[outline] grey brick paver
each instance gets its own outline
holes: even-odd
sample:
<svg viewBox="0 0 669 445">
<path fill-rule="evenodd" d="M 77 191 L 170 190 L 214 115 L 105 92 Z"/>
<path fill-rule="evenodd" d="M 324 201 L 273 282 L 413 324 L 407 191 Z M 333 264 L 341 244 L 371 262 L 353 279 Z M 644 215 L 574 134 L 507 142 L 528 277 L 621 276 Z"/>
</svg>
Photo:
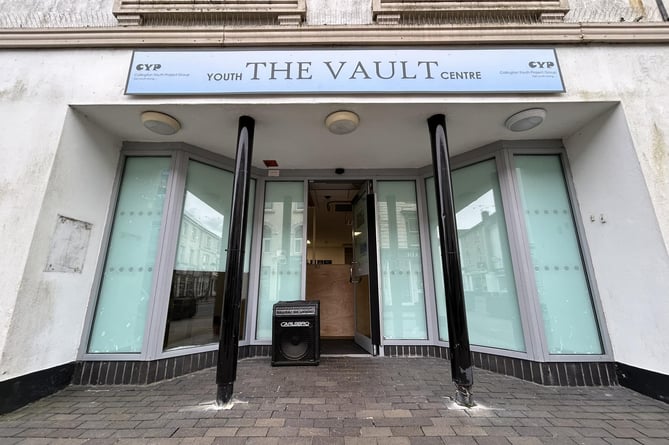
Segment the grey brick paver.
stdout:
<svg viewBox="0 0 669 445">
<path fill-rule="evenodd" d="M 456 425 L 452 427 L 456 434 L 460 436 L 486 436 L 487 434 L 483 428 L 478 426 L 464 425 Z"/>
<path fill-rule="evenodd" d="M 311 445 L 343 445 L 345 444 L 345 440 L 343 436 L 341 437 L 314 437 L 312 440 Z"/>
<path fill-rule="evenodd" d="M 654 428 L 646 428 L 648 429 L 643 429 L 643 434 L 649 437 L 654 438 L 669 438 L 669 428 L 656 429 Z"/>
<path fill-rule="evenodd" d="M 631 438 L 608 438 L 604 440 L 609 443 L 611 445 L 635 445 L 639 443 L 635 440 Z"/>
<path fill-rule="evenodd" d="M 441 438 L 437 437 L 423 437 L 417 436 L 419 437 L 411 437 L 409 438 L 410 442 L 409 441 L 410 445 L 443 445 L 443 442 Z"/>
<path fill-rule="evenodd" d="M 219 428 L 210 428 L 205 432 L 205 436 L 224 437 L 228 437 L 235 436 L 239 428 L 233 427 L 221 427 Z"/>
<path fill-rule="evenodd" d="M 541 445 L 542 443 L 540 439 L 536 437 L 508 437 L 508 440 L 514 445 Z"/>
<path fill-rule="evenodd" d="M 190 437 L 188 438 L 183 438 L 183 439 L 179 441 L 179 445 L 211 445 L 215 439 L 211 437 Z"/>
<path fill-rule="evenodd" d="M 212 445 L 245 445 L 247 440 L 247 438 L 243 438 L 223 437 L 218 437 L 213 440 Z"/>
<path fill-rule="evenodd" d="M 476 437 L 474 438 L 478 445 L 511 445 L 510 441 L 505 437 L 495 436 L 493 437 Z"/>
<path fill-rule="evenodd" d="M 594 388 L 546 387 L 475 369 L 474 398 L 479 405 L 472 409 L 462 409 L 451 402 L 454 390 L 449 378 L 449 363 L 441 359 L 345 358 L 324 357 L 318 367 L 271 367 L 267 359 L 241 360 L 234 395 L 239 402 L 228 410 L 217 410 L 212 404 L 216 389 L 213 369 L 146 386 L 73 386 L 16 411 L 0 416 L 0 444 L 124 445 L 505 445 L 669 445 L 669 406 L 620 387 Z"/>
<path fill-rule="evenodd" d="M 393 435 L 389 427 L 362 427 L 359 431 L 360 436 L 365 437 L 389 437 Z"/>
<path fill-rule="evenodd" d="M 456 434 L 452 427 L 445 425 L 439 426 L 423 426 L 422 429 L 424 436 L 455 436 Z"/>
<path fill-rule="evenodd" d="M 299 429 L 298 436 L 308 437 L 319 436 L 327 437 L 329 434 L 329 430 L 330 429 L 326 428 L 304 427 Z"/>
<path fill-rule="evenodd" d="M 266 436 L 268 432 L 268 427 L 240 427 L 235 435 L 243 437 L 249 437 Z"/>
<path fill-rule="evenodd" d="M 638 441 L 645 445 L 669 445 L 669 439 L 644 438 L 637 438 Z"/>
<path fill-rule="evenodd" d="M 278 437 L 297 436 L 299 432 L 299 427 L 283 426 L 285 427 L 269 427 L 267 435 L 269 437 Z"/>
<path fill-rule="evenodd" d="M 245 445 L 278 445 L 279 441 L 279 438 L 273 437 L 275 438 L 269 437 L 254 437 L 246 440 Z"/>
</svg>

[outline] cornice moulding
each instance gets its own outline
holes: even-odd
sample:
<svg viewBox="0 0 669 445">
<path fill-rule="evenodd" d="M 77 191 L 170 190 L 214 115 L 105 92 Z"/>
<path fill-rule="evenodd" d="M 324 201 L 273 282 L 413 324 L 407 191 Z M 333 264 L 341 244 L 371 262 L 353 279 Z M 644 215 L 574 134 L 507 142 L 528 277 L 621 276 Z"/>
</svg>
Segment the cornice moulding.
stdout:
<svg viewBox="0 0 669 445">
<path fill-rule="evenodd" d="M 246 47 L 339 45 L 343 46 L 402 45 L 484 45 L 504 43 L 508 45 L 602 43 L 669 43 L 669 23 L 654 22 L 650 23 L 572 24 L 568 23 L 519 26 L 488 25 L 484 26 L 465 26 L 461 25 L 412 27 L 402 26 L 314 26 L 292 27 L 233 27 L 201 28 L 147 27 L 8 29 L 0 29 L 0 48 L 29 48 L 38 49 L 61 48 L 151 48 Z"/>
</svg>

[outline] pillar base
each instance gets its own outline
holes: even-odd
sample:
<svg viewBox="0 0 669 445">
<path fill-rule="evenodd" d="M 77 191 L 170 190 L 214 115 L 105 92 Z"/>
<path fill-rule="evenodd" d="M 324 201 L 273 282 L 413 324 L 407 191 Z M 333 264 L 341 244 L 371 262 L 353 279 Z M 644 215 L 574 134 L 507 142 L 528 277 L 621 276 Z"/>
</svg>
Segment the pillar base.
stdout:
<svg viewBox="0 0 669 445">
<path fill-rule="evenodd" d="M 455 400 L 456 404 L 469 408 L 476 406 L 473 400 L 471 390 L 470 392 L 471 387 L 456 384 L 456 389 Z"/>
<path fill-rule="evenodd" d="M 216 402 L 219 407 L 225 405 L 231 400 L 233 392 L 233 383 L 226 383 L 224 384 L 220 384 L 218 385 Z"/>
</svg>

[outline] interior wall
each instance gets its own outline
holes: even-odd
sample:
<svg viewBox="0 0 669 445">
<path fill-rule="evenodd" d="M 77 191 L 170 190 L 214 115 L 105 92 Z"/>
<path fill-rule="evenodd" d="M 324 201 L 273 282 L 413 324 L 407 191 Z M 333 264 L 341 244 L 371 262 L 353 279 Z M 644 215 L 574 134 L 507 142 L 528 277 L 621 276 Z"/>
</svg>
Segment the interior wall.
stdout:
<svg viewBox="0 0 669 445">
<path fill-rule="evenodd" d="M 669 257 L 627 123 L 622 106 L 618 106 L 591 122 L 564 141 L 569 159 L 579 206 L 594 269 L 596 281 L 616 361 L 669 375 L 669 326 L 669 301 L 665 292 L 669 287 Z"/>
<path fill-rule="evenodd" d="M 38 370 L 49 368 L 76 360 L 88 306 L 96 302 L 91 297 L 91 289 L 101 249 L 103 234 L 119 158 L 121 143 L 70 108 L 67 113 L 44 197 L 30 203 L 39 214 L 32 243 L 26 243 L 30 248 L 7 334 L 7 340 L 0 362 L 2 366 L 0 381 Z M 47 260 L 54 244 L 54 232 L 60 215 L 90 223 L 90 236 L 87 246 L 74 253 L 83 257 L 83 268 L 79 271 L 47 271 Z M 58 347 L 54 347 L 56 338 Z"/>
<path fill-rule="evenodd" d="M 353 287 L 349 281 L 349 266 L 341 264 L 307 265 L 306 300 L 320 300 L 320 337 L 354 337 Z"/>
<path fill-rule="evenodd" d="M 319 247 L 315 249 L 308 247 L 307 250 L 307 262 L 311 262 L 313 259 L 320 260 L 331 260 L 333 264 L 345 264 L 345 247 Z"/>
<path fill-rule="evenodd" d="M 353 338 L 355 332 L 354 325 L 353 286 L 349 281 L 350 277 L 350 265 L 345 264 L 345 251 L 344 244 L 350 241 L 350 226 L 346 225 L 348 212 L 335 212 L 328 208 L 327 201 L 333 199 L 337 201 L 346 201 L 349 193 L 333 190 L 322 193 L 312 191 L 308 216 L 308 236 L 312 244 L 307 247 L 306 292 L 306 300 L 320 300 L 320 333 L 321 337 Z M 313 260 L 320 261 L 331 261 L 331 264 L 313 264 Z M 314 216 L 315 220 L 315 237 L 314 234 Z"/>
</svg>

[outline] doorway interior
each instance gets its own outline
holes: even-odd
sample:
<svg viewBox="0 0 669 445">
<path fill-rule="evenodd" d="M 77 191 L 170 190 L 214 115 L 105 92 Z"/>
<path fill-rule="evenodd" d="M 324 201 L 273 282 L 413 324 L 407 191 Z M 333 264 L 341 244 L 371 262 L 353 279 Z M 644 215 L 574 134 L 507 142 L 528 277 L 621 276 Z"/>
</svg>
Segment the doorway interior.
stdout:
<svg viewBox="0 0 669 445">
<path fill-rule="evenodd" d="M 356 285 L 352 276 L 352 265 L 355 261 L 353 244 L 354 228 L 353 202 L 367 181 L 328 181 L 310 181 L 308 195 L 306 291 L 306 300 L 320 300 L 320 331 L 321 341 L 320 350 L 322 355 L 368 355 L 369 351 L 356 340 L 356 331 L 361 329 L 359 319 L 365 317 L 356 306 Z"/>
</svg>

